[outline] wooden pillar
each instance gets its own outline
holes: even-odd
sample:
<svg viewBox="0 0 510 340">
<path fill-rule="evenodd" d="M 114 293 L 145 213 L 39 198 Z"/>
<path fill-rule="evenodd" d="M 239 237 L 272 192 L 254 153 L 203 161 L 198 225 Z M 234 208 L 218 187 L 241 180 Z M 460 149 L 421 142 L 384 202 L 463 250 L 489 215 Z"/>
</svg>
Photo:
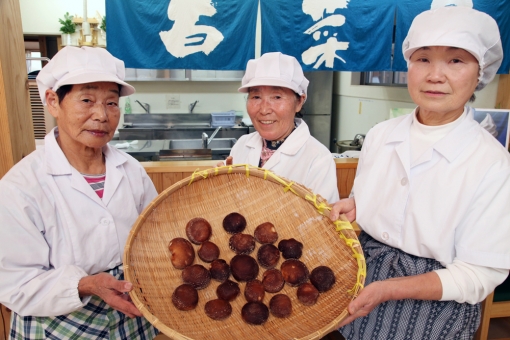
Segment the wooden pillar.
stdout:
<svg viewBox="0 0 510 340">
<path fill-rule="evenodd" d="M 28 87 L 21 16 L 19 0 L 0 0 L 0 7 L 0 124 L 0 179 L 16 163 L 35 149 L 35 144 Z"/>
<path fill-rule="evenodd" d="M 510 75 L 508 74 L 502 74 L 499 76 L 498 91 L 496 101 L 496 106 L 494 106 L 498 109 L 510 109 Z"/>
</svg>

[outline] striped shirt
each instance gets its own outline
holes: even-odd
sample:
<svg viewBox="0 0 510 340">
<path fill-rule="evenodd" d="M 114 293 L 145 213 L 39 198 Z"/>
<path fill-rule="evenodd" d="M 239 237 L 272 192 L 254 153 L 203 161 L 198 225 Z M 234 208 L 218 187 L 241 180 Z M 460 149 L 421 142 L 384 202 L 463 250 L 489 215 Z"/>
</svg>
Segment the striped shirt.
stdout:
<svg viewBox="0 0 510 340">
<path fill-rule="evenodd" d="M 97 175 L 82 174 L 85 179 L 87 182 L 100 198 L 102 199 L 103 196 L 106 173 Z"/>
</svg>

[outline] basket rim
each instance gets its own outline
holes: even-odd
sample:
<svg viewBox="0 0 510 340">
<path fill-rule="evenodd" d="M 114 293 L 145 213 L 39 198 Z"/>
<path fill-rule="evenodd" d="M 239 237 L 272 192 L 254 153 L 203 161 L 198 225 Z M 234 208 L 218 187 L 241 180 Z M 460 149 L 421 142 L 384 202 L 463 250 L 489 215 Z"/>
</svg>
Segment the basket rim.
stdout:
<svg viewBox="0 0 510 340">
<path fill-rule="evenodd" d="M 319 195 L 314 194 L 311 190 L 300 184 L 286 179 L 275 174 L 271 171 L 247 164 L 236 164 L 203 170 L 197 170 L 191 175 L 173 184 L 162 192 L 144 209 L 135 222 L 126 242 L 123 256 L 124 274 L 125 280 L 130 282 L 134 279 L 130 266 L 130 248 L 138 232 L 142 227 L 144 222 L 159 203 L 164 200 L 170 195 L 181 188 L 197 181 L 205 180 L 213 176 L 228 174 L 244 174 L 248 177 L 253 176 L 281 185 L 284 191 L 289 191 L 313 205 L 321 215 L 328 216 L 331 207 L 326 200 Z M 341 214 L 338 220 L 332 221 L 335 226 L 335 230 L 341 239 L 352 251 L 351 256 L 356 260 L 358 267 L 356 285 L 349 291 L 352 295 L 351 302 L 357 296 L 364 286 L 366 275 L 366 264 L 363 251 L 352 226 L 344 214 Z M 133 290 L 129 294 L 134 304 L 149 322 L 170 338 L 194 340 L 167 326 L 151 313 L 141 301 Z M 334 319 L 330 323 L 314 333 L 299 339 L 318 339 L 335 329 L 337 325 L 349 315 L 346 307 L 343 312 Z"/>
</svg>

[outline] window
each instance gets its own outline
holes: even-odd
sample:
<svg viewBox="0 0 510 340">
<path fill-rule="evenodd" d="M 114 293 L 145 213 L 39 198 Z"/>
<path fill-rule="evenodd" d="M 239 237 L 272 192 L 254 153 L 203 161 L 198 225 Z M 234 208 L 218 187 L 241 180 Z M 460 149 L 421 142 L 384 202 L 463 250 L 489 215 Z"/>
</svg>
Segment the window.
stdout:
<svg viewBox="0 0 510 340">
<path fill-rule="evenodd" d="M 361 72 L 360 77 L 360 85 L 366 85 L 389 86 L 399 86 L 403 87 L 407 86 L 407 72 L 378 71 L 371 71 L 369 72 Z"/>
<path fill-rule="evenodd" d="M 26 60 L 27 68 L 27 72 L 30 76 L 30 73 L 41 70 L 42 68 L 42 63 L 41 59 L 35 59 L 37 58 L 41 58 L 41 52 L 39 51 L 25 51 Z"/>
</svg>

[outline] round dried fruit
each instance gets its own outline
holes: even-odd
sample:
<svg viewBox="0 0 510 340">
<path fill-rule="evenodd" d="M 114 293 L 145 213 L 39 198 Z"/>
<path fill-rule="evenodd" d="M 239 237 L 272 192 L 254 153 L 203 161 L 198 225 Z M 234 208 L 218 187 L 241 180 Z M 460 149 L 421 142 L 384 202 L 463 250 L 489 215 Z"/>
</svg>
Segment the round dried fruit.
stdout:
<svg viewBox="0 0 510 340">
<path fill-rule="evenodd" d="M 236 233 L 230 237 L 229 242 L 229 247 L 237 254 L 250 254 L 255 248 L 255 241 L 254 237 L 248 234 Z"/>
<path fill-rule="evenodd" d="M 284 318 L 290 316 L 292 312 L 292 304 L 291 300 L 287 295 L 283 294 L 275 294 L 271 299 L 269 303 L 269 309 L 272 315 L 279 318 Z"/>
<path fill-rule="evenodd" d="M 244 295 L 247 301 L 250 302 L 262 302 L 265 294 L 265 290 L 263 285 L 261 281 L 257 280 L 248 281 L 245 287 Z"/>
<path fill-rule="evenodd" d="M 186 234 L 188 238 L 192 243 L 196 244 L 200 244 L 205 241 L 209 240 L 210 236 L 211 236 L 212 230 L 211 226 L 208 221 L 203 218 L 193 218 L 187 223 L 186 228 Z"/>
<path fill-rule="evenodd" d="M 332 288 L 335 282 L 335 276 L 333 272 L 329 267 L 325 266 L 319 266 L 312 270 L 310 277 L 310 282 L 316 287 L 319 292 L 325 292 Z"/>
<path fill-rule="evenodd" d="M 278 249 L 281 251 L 283 258 L 288 259 L 292 258 L 296 259 L 300 258 L 302 254 L 303 244 L 293 238 L 285 240 L 281 240 L 278 245 Z"/>
<path fill-rule="evenodd" d="M 268 319 L 269 315 L 269 310 L 267 306 L 261 302 L 248 302 L 242 307 L 241 314 L 242 318 L 246 323 L 256 325 L 260 325 L 264 323 Z"/>
<path fill-rule="evenodd" d="M 257 259 L 260 265 L 264 268 L 268 269 L 272 268 L 276 266 L 280 258 L 280 252 L 277 247 L 271 244 L 263 244 L 258 250 L 257 255 Z"/>
<path fill-rule="evenodd" d="M 304 305 L 309 306 L 314 305 L 317 301 L 320 293 L 319 292 L 315 287 L 315 286 L 308 282 L 305 282 L 298 287 L 297 292 L 297 297 L 300 302 Z"/>
<path fill-rule="evenodd" d="M 206 315 L 210 318 L 214 320 L 222 320 L 227 318 L 231 315 L 232 311 L 232 307 L 228 301 L 223 300 L 219 299 L 215 299 L 207 302 L 204 308 Z"/>
<path fill-rule="evenodd" d="M 295 287 L 307 281 L 309 276 L 309 272 L 305 264 L 298 260 L 294 259 L 290 259 L 283 262 L 280 268 L 284 279 L 287 284 L 292 287 Z"/>
<path fill-rule="evenodd" d="M 195 264 L 185 268 L 182 272 L 182 278 L 185 283 L 189 284 L 198 290 L 202 289 L 208 286 L 211 280 L 211 275 L 209 271 L 203 266 L 199 264 Z"/>
<path fill-rule="evenodd" d="M 184 284 L 177 287 L 172 295 L 172 302 L 175 307 L 180 310 L 185 311 L 192 310 L 197 306 L 198 302 L 198 293 L 195 288 L 188 284 Z"/>
<path fill-rule="evenodd" d="M 262 283 L 264 287 L 265 290 L 270 293 L 276 293 L 283 289 L 285 282 L 282 274 L 280 270 L 274 268 L 264 272 L 263 277 Z"/>
<path fill-rule="evenodd" d="M 273 224 L 269 222 L 266 222 L 261 224 L 256 228 L 254 232 L 254 236 L 256 241 L 262 244 L 272 244 L 277 241 L 278 237 L 278 234 Z"/>
<path fill-rule="evenodd" d="M 224 218 L 223 223 L 223 227 L 228 233 L 233 234 L 242 232 L 245 229 L 246 225 L 246 219 L 240 214 L 236 212 L 234 212 L 229 214 Z"/>
<path fill-rule="evenodd" d="M 197 253 L 198 253 L 199 258 L 203 260 L 204 262 L 208 262 L 209 263 L 219 258 L 220 251 L 219 247 L 214 243 L 210 241 L 204 241 L 201 245 Z"/>
<path fill-rule="evenodd" d="M 195 256 L 195 252 L 191 243 L 187 240 L 183 238 L 175 238 L 169 242 L 168 248 L 171 254 L 171 262 L 173 266 L 177 269 L 183 269 L 190 265 L 194 262 Z"/>
<path fill-rule="evenodd" d="M 219 285 L 216 290 L 217 295 L 219 299 L 225 300 L 230 302 L 231 301 L 235 300 L 240 293 L 239 283 L 229 280 L 227 280 Z"/>
<path fill-rule="evenodd" d="M 221 259 L 218 259 L 211 262 L 210 270 L 209 270 L 211 274 L 211 278 L 217 281 L 222 282 L 226 281 L 229 278 L 230 274 L 230 268 L 229 264 L 227 264 L 225 260 Z"/>
<path fill-rule="evenodd" d="M 231 259 L 230 266 L 231 272 L 233 276 L 236 280 L 241 282 L 245 280 L 247 282 L 255 279 L 258 275 L 259 271 L 259 267 L 255 259 L 248 255 L 236 255 Z"/>
</svg>

